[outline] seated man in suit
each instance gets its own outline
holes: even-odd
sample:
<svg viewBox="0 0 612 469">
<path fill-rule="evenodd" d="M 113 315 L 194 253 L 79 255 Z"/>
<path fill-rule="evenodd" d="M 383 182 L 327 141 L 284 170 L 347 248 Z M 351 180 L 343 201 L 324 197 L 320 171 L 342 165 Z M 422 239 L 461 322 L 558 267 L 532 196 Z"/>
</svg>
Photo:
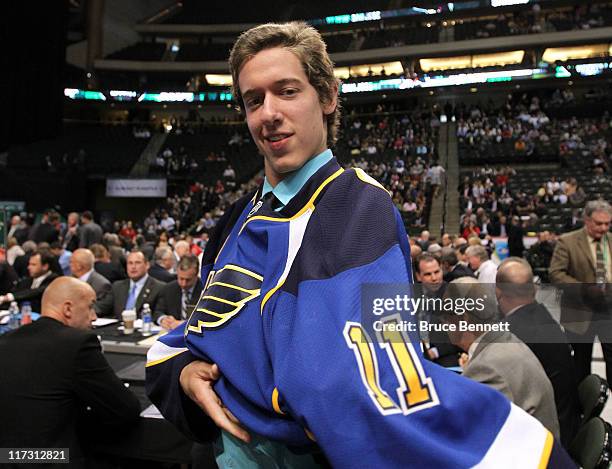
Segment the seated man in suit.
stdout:
<svg viewBox="0 0 612 469">
<path fill-rule="evenodd" d="M 449 246 L 442 248 L 440 259 L 441 266 L 444 273 L 443 280 L 448 283 L 458 278 L 465 277 L 474 277 L 473 271 L 466 266 L 460 263 L 454 248 Z"/>
<path fill-rule="evenodd" d="M 123 311 L 127 309 L 135 309 L 139 318 L 143 304 L 148 303 L 153 311 L 157 310 L 157 306 L 164 283 L 158 281 L 148 275 L 150 265 L 142 251 L 131 251 L 127 258 L 127 273 L 129 278 L 125 280 L 116 281 L 112 286 L 111 294 L 104 297 L 99 305 L 99 309 L 102 315 L 107 316 L 113 316 L 120 318 Z"/>
<path fill-rule="evenodd" d="M 115 428 L 137 421 L 141 409 L 138 400 L 118 379 L 102 354 L 100 344 L 95 334 L 90 331 L 91 323 L 97 317 L 94 310 L 95 292 L 87 283 L 69 277 L 61 277 L 50 284 L 42 297 L 42 317 L 38 320 L 0 337 L 0 366 L 2 373 L 0 384 L 0 402 L 4 403 L 0 428 L 0 447 L 69 448 L 70 467 L 88 467 L 79 440 L 89 434 L 86 428 L 96 427 Z"/>
<path fill-rule="evenodd" d="M 174 267 L 175 263 L 175 259 L 174 254 L 171 248 L 167 246 L 161 246 L 155 249 L 154 262 L 149 271 L 150 276 L 162 282 L 166 283 L 174 281 L 176 279 L 176 275 L 172 274 L 171 271 Z"/>
<path fill-rule="evenodd" d="M 199 262 L 197 256 L 190 254 L 186 254 L 179 261 L 177 267 L 177 279 L 164 286 L 155 312 L 156 318 L 156 322 L 167 330 L 171 330 L 178 326 L 181 322 L 189 317 L 194 305 L 198 302 L 202 289 L 201 281 L 198 276 L 199 270 Z"/>
<path fill-rule="evenodd" d="M 421 283 L 423 287 L 422 291 L 423 295 L 429 298 L 440 298 L 444 295 L 445 285 L 443 281 L 442 272 L 439 260 L 430 253 L 423 253 L 416 258 L 415 265 L 415 274 L 417 281 Z M 461 349 L 451 343 L 447 332 L 434 329 L 429 332 L 428 337 L 423 337 L 423 340 L 428 339 L 428 345 L 427 354 L 428 358 L 442 366 L 449 367 L 453 367 L 458 365 L 458 360 Z M 427 310 L 420 311 L 423 319 L 433 324 L 439 322 L 439 315 L 435 314 Z"/>
<path fill-rule="evenodd" d="M 94 244 L 89 247 L 95 258 L 94 266 L 94 270 L 103 276 L 111 282 L 111 284 L 118 280 L 122 280 L 128 277 L 127 276 L 125 270 L 121 264 L 112 261 L 108 250 L 103 244 Z"/>
<path fill-rule="evenodd" d="M 525 343 L 539 360 L 553 387 L 557 412 L 559 417 L 562 444 L 567 448 L 577 432 L 580 420 L 577 385 L 571 348 L 562 329 L 549 313 L 545 306 L 535 301 L 536 290 L 533 281 L 533 273 L 529 264 L 522 258 L 511 257 L 504 260 L 498 268 L 496 288 L 496 294 L 500 311 L 508 322 L 510 331 Z"/>
<path fill-rule="evenodd" d="M 111 283 L 103 276 L 94 270 L 94 263 L 95 259 L 93 253 L 88 249 L 80 248 L 75 250 L 70 260 L 70 267 L 73 277 L 74 277 L 89 284 L 94 290 L 96 294 L 96 299 L 99 303 L 111 290 Z M 97 308 L 99 308 L 98 303 L 96 303 L 96 312 L 99 312 Z"/>
<path fill-rule="evenodd" d="M 59 276 L 51 271 L 51 266 L 55 259 L 53 255 L 47 251 L 40 251 L 32 254 L 29 259 L 27 268 L 30 277 L 23 279 L 16 284 L 13 291 L 0 296 L 0 300 L 1 308 L 8 307 L 8 303 L 15 301 L 19 302 L 30 301 L 33 312 L 41 312 L 41 300 L 43 293 L 49 284 Z"/>
<path fill-rule="evenodd" d="M 560 435 L 558 418 L 554 400 L 554 393 L 551 383 L 539 361 L 527 346 L 511 333 L 498 330 L 483 331 L 479 328 L 497 322 L 497 307 L 488 286 L 468 277 L 463 277 L 448 284 L 445 297 L 455 299 L 471 299 L 477 307 L 465 308 L 463 315 L 449 310 L 443 317 L 453 328 L 449 333 L 450 340 L 468 354 L 467 362 L 463 364 L 463 376 L 494 388 L 504 394 L 508 399 L 540 421 L 558 440 Z"/>
</svg>

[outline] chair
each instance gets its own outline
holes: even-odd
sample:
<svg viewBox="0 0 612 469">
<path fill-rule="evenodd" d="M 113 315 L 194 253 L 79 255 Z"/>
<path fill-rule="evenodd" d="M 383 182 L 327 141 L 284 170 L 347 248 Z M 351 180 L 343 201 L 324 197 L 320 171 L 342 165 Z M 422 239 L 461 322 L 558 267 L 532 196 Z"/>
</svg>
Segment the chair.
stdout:
<svg viewBox="0 0 612 469">
<path fill-rule="evenodd" d="M 591 418 L 599 416 L 605 405 L 609 397 L 610 391 L 607 381 L 596 374 L 590 374 L 579 384 L 578 391 L 579 399 L 583 417 L 582 418 L 582 423 L 588 422 Z"/>
<path fill-rule="evenodd" d="M 584 469 L 601 469 L 608 468 L 612 460 L 612 450 L 611 446 L 612 438 L 612 427 L 598 416 L 590 420 L 580 428 L 576 436 L 570 445 L 569 452 L 573 459 Z"/>
</svg>

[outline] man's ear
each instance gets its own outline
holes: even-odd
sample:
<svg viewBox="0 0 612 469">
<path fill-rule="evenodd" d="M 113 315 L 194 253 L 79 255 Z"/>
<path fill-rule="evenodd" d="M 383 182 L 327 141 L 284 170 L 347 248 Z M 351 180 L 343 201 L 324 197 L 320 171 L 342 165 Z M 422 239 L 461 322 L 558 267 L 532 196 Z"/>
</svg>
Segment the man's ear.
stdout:
<svg viewBox="0 0 612 469">
<path fill-rule="evenodd" d="M 326 115 L 332 114 L 336 109 L 338 102 L 338 84 L 334 83 L 331 88 L 330 93 L 330 99 L 326 99 L 322 105 L 323 113 Z"/>
<path fill-rule="evenodd" d="M 69 320 L 72 318 L 73 314 L 73 304 L 71 300 L 65 300 L 62 306 L 62 313 L 65 319 Z"/>
</svg>

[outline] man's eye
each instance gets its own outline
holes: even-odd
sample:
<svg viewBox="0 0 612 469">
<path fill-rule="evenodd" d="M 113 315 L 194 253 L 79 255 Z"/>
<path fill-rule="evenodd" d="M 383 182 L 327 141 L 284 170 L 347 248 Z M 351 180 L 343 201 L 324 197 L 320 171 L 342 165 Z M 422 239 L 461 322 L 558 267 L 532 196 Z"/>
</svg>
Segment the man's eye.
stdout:
<svg viewBox="0 0 612 469">
<path fill-rule="evenodd" d="M 296 94 L 298 90 L 293 88 L 285 88 L 287 89 L 283 89 L 282 94 L 286 96 L 292 96 Z"/>
<path fill-rule="evenodd" d="M 245 101 L 245 104 L 247 108 L 252 108 L 260 104 L 261 101 L 260 98 L 256 97 L 252 98 L 250 98 Z"/>
</svg>

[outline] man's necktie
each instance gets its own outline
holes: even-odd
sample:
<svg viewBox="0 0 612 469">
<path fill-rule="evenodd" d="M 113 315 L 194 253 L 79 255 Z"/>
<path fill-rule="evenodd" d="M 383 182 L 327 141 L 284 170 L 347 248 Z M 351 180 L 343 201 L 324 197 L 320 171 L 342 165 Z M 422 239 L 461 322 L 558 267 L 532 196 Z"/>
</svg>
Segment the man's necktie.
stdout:
<svg viewBox="0 0 612 469">
<path fill-rule="evenodd" d="M 188 303 L 190 298 L 189 290 L 182 290 L 181 307 L 181 318 L 186 320 L 187 314 Z"/>
<path fill-rule="evenodd" d="M 594 241 L 596 244 L 596 283 L 606 283 L 606 267 L 605 262 L 602 245 L 602 240 L 598 241 Z"/>
<path fill-rule="evenodd" d="M 126 310 L 131 310 L 135 309 L 136 299 L 137 299 L 136 294 L 136 285 L 134 284 L 130 289 L 127 301 L 125 307 Z"/>
<path fill-rule="evenodd" d="M 282 208 L 282 204 L 278 198 L 274 195 L 272 191 L 271 191 L 266 194 L 263 197 L 264 204 L 267 204 L 271 209 L 275 211 L 280 208 Z"/>
</svg>

